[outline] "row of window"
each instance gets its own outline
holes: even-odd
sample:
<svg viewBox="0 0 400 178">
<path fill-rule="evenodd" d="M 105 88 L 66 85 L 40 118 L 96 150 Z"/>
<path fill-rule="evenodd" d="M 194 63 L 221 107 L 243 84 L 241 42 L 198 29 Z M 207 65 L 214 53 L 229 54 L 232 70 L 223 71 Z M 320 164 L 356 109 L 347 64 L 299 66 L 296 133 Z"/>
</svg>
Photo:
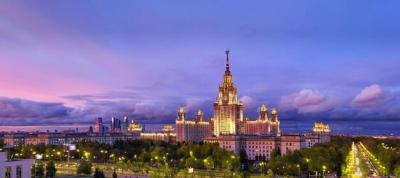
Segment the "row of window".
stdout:
<svg viewBox="0 0 400 178">
<path fill-rule="evenodd" d="M 248 144 L 247 149 L 254 148 L 262 148 L 265 149 L 265 148 L 269 149 L 267 148 L 271 149 L 274 147 L 270 146 L 259 146 L 255 145 L 257 146 L 252 145 L 254 146 L 249 146 Z"/>
<path fill-rule="evenodd" d="M 6 166 L 5 169 L 5 178 L 11 178 L 12 168 L 11 166 Z M 17 166 L 16 169 L 16 178 L 22 178 L 22 166 Z"/>
<path fill-rule="evenodd" d="M 252 141 L 253 142 L 245 142 L 248 144 L 257 144 L 261 145 L 259 144 L 266 145 L 264 144 L 268 145 L 272 145 L 273 142 L 266 142 L 260 141 L 256 142 Z"/>
<path fill-rule="evenodd" d="M 251 149 L 247 151 L 250 153 L 259 152 L 265 153 L 269 153 L 269 150 L 260 150 L 262 151 L 258 150 Z"/>
</svg>

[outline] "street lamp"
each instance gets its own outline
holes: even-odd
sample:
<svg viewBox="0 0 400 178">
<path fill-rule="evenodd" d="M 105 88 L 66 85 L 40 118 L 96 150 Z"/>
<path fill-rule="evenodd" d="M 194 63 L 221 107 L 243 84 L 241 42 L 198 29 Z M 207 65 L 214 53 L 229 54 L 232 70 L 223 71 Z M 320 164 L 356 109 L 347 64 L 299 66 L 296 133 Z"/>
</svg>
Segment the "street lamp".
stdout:
<svg viewBox="0 0 400 178">
<path fill-rule="evenodd" d="M 69 164 L 70 160 L 70 151 L 73 151 L 77 150 L 77 152 L 79 152 L 79 148 L 78 150 L 76 149 L 76 145 L 74 144 L 65 144 L 67 147 L 67 155 L 68 153 L 67 157 L 67 161 Z"/>
<path fill-rule="evenodd" d="M 35 156 L 36 160 L 39 160 L 43 159 L 43 155 L 41 154 L 36 154 Z M 35 161 L 34 168 L 34 177 L 36 178 L 37 177 L 36 174 L 36 163 Z"/>
<path fill-rule="evenodd" d="M 297 167 L 299 172 L 299 176 L 301 177 L 301 173 L 300 164 L 297 164 L 296 167 Z"/>
</svg>

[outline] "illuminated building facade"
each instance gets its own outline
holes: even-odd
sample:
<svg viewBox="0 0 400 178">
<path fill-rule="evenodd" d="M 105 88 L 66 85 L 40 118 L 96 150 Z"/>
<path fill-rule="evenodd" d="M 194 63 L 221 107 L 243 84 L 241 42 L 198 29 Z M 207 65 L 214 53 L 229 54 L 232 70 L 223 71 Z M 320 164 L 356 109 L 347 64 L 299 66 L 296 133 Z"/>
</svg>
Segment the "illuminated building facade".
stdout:
<svg viewBox="0 0 400 178">
<path fill-rule="evenodd" d="M 223 79 L 223 83 L 219 86 L 219 90 L 218 94 L 217 99 L 214 103 L 214 111 L 212 120 L 213 122 L 213 135 L 217 137 L 223 135 L 234 135 L 238 134 L 255 135 L 267 134 L 280 135 L 280 122 L 278 118 L 278 112 L 274 107 L 269 114 L 268 110 L 265 104 L 261 106 L 259 112 L 259 117 L 253 121 L 247 118 L 244 121 L 243 116 L 243 103 L 238 100 L 237 89 L 233 81 L 229 63 L 229 51 L 226 51 L 226 67 Z"/>
<path fill-rule="evenodd" d="M 245 119 L 242 124 L 243 128 L 242 134 L 255 135 L 272 134 L 278 136 L 281 134 L 280 131 L 280 122 L 278 118 L 278 113 L 276 109 L 277 108 L 273 108 L 269 114 L 266 105 L 262 105 L 259 111 L 259 115 L 257 119 L 253 121 L 248 118 Z"/>
<path fill-rule="evenodd" d="M 207 139 L 206 142 L 211 143 L 217 143 L 221 148 L 232 152 L 236 154 L 240 154 L 240 151 L 243 150 L 245 151 L 249 160 L 261 161 L 264 160 L 269 160 L 273 151 L 278 147 L 280 142 L 279 137 L 272 135 L 222 135 L 218 137 L 212 137 Z"/>
<path fill-rule="evenodd" d="M 313 142 L 326 142 L 327 140 L 322 135 L 320 131 L 325 132 L 329 127 L 324 127 L 320 124 L 316 124 L 315 131 L 318 131 L 318 136 L 314 135 L 295 134 L 281 133 L 280 122 L 277 109 L 273 108 L 269 111 L 266 105 L 262 105 L 259 109 L 259 114 L 257 119 L 253 120 L 243 117 L 243 110 L 244 106 L 242 102 L 238 100 L 237 89 L 233 81 L 229 61 L 229 51 L 226 51 L 226 65 L 222 84 L 220 84 L 217 98 L 213 105 L 213 114 L 209 121 L 204 121 L 203 114 L 200 110 L 194 120 L 187 120 L 184 108 L 180 108 L 178 112 L 178 116 L 176 120 L 176 141 L 192 141 L 197 142 L 204 141 L 210 143 L 218 143 L 221 148 L 239 154 L 240 150 L 244 150 L 249 159 L 258 161 L 265 160 L 269 160 L 274 149 L 280 149 L 282 155 L 292 151 L 307 147 L 307 138 L 314 139 Z"/>
<path fill-rule="evenodd" d="M 185 111 L 183 107 L 181 107 L 178 112 L 178 116 L 176 120 L 176 140 L 178 141 L 193 142 L 200 142 L 211 136 L 212 136 L 212 123 L 208 121 L 204 121 L 204 114 L 200 109 L 197 113 L 194 120 L 186 120 L 186 115 Z"/>
<path fill-rule="evenodd" d="M 314 123 L 313 132 L 316 133 L 330 133 L 331 131 L 331 130 L 328 124 L 325 124 L 321 122 L 316 122 Z"/>
<path fill-rule="evenodd" d="M 328 124 L 324 124 L 320 122 L 316 122 L 315 124 L 314 122 L 314 126 L 311 133 L 309 133 L 305 134 L 305 138 L 307 146 L 307 147 L 311 147 L 315 145 L 315 144 L 329 142 L 331 137 L 330 136 L 331 130 Z"/>
<path fill-rule="evenodd" d="M 170 142 L 176 141 L 176 134 L 172 125 L 171 125 L 168 124 L 163 126 L 162 132 L 141 132 L 140 135 L 140 139 L 153 140 L 161 141 Z"/>
<path fill-rule="evenodd" d="M 214 128 L 213 132 L 215 136 L 224 135 L 229 135 L 240 134 L 240 126 L 243 119 L 243 104 L 238 100 L 237 93 L 237 89 L 233 81 L 230 69 L 229 60 L 229 51 L 226 51 L 226 68 L 223 79 L 223 83 L 219 87 L 219 91 L 217 99 L 214 103 L 214 111 L 213 116 Z"/>
<path fill-rule="evenodd" d="M 128 127 L 128 132 L 139 132 L 139 133 L 143 131 L 143 130 L 140 124 L 133 120 L 132 120 Z"/>
<path fill-rule="evenodd" d="M 177 141 L 189 141 L 200 142 L 211 136 L 219 137 L 225 135 L 236 135 L 240 134 L 253 135 L 271 134 L 276 136 L 280 136 L 280 123 L 277 110 L 274 108 L 269 112 L 265 104 L 261 106 L 259 112 L 259 117 L 255 120 L 243 119 L 243 103 L 238 100 L 237 89 L 234 83 L 230 69 L 229 58 L 229 51 L 226 51 L 226 65 L 222 83 L 219 87 L 219 90 L 217 98 L 213 105 L 213 116 L 207 121 L 204 120 L 203 112 L 199 110 L 194 120 L 187 120 L 186 117 L 184 108 L 180 108 L 178 112 L 178 116 L 176 120 L 176 125 Z"/>
</svg>

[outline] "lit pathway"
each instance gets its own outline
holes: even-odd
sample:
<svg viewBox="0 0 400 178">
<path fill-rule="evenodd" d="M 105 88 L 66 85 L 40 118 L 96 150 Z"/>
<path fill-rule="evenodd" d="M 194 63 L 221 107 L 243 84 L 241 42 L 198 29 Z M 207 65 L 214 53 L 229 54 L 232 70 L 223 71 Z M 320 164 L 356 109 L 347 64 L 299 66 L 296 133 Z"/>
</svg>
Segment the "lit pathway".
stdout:
<svg viewBox="0 0 400 178">
<path fill-rule="evenodd" d="M 345 178 L 346 177 L 353 178 L 360 178 L 363 176 L 362 173 L 361 169 L 359 156 L 359 152 L 355 144 L 353 142 L 348 156 L 346 158 L 346 167 L 344 171 Z"/>
<path fill-rule="evenodd" d="M 365 164 L 367 166 L 368 172 L 368 176 L 377 177 L 383 177 L 385 171 L 385 167 L 383 167 L 373 154 L 360 142 L 361 143 L 358 143 L 356 147 L 357 147 L 360 153 L 361 154 L 359 154 L 362 160 Z"/>
<path fill-rule="evenodd" d="M 362 177 L 362 173 L 360 165 L 359 151 L 357 147 L 356 147 L 354 143 L 352 144 L 352 148 L 354 151 L 354 173 L 355 177 Z"/>
</svg>

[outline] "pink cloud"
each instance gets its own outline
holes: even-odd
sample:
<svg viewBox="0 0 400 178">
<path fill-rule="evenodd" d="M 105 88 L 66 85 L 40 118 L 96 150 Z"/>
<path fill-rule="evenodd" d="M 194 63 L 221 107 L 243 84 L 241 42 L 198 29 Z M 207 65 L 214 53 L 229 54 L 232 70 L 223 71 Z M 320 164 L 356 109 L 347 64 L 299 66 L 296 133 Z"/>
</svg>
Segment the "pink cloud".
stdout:
<svg viewBox="0 0 400 178">
<path fill-rule="evenodd" d="M 242 96 L 239 100 L 245 105 L 243 106 L 250 107 L 251 107 L 253 103 L 253 98 L 249 96 Z"/>
<path fill-rule="evenodd" d="M 352 105 L 355 107 L 363 107 L 374 106 L 380 104 L 385 100 L 385 95 L 380 85 L 374 84 L 373 85 L 366 87 L 358 94 L 355 97 L 352 101 Z"/>
<path fill-rule="evenodd" d="M 333 100 L 329 99 L 327 95 L 321 92 L 316 90 L 307 89 L 303 89 L 300 91 L 292 94 L 288 96 L 283 96 L 281 99 L 281 107 L 285 109 L 297 109 L 299 114 L 300 113 L 315 113 L 328 111 L 334 107 L 334 103 Z"/>
</svg>

